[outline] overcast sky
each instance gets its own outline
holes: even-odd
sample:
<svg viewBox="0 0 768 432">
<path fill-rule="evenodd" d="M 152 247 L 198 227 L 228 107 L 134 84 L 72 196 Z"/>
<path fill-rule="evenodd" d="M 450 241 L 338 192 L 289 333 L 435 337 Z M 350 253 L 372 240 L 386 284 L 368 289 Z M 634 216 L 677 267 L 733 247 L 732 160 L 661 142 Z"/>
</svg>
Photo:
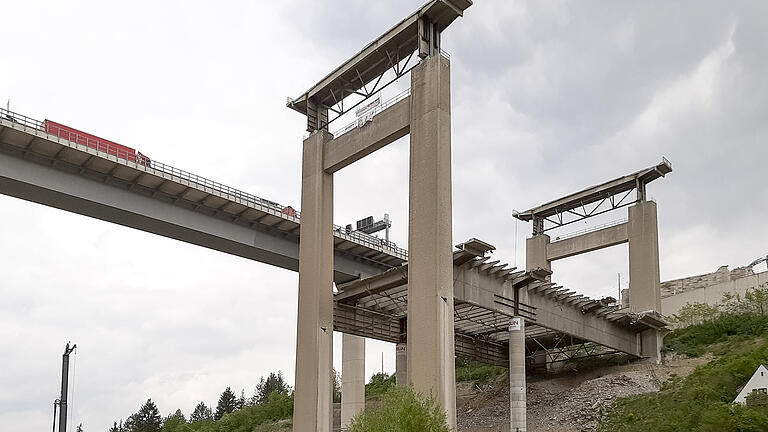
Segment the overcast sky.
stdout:
<svg viewBox="0 0 768 432">
<path fill-rule="evenodd" d="M 709 272 L 724 264 L 743 265 L 768 252 L 766 165 L 768 161 L 768 46 L 766 42 L 767 1 L 547 1 L 480 0 L 442 36 L 452 61 L 454 244 L 475 236 L 497 246 L 496 257 L 524 267 L 524 243 L 532 228 L 511 218 L 512 209 L 523 210 L 594 184 L 671 159 L 675 172 L 649 185 L 649 195 L 658 202 L 662 280 Z M 0 99 L 10 98 L 11 109 L 38 119 L 49 118 L 141 150 L 151 157 L 289 206 L 300 203 L 300 155 L 304 118 L 285 107 L 285 96 L 296 96 L 420 5 L 420 0 L 372 1 L 130 1 L 30 1 L 2 3 Z M 296 273 L 0 195 L 0 430 L 43 430 L 50 427 L 53 400 L 57 397 L 62 350 L 69 339 L 80 346 L 73 369 L 72 425 L 82 422 L 86 431 L 105 431 L 113 421 L 130 415 L 150 396 L 164 415 L 180 407 L 187 416 L 200 399 L 213 406 L 226 385 L 250 395 L 259 376 L 281 369 L 293 383 L 297 284 Z M 336 175 L 335 222 L 345 225 L 367 215 L 392 215 L 394 241 L 407 245 L 408 142 L 406 137 Z M 555 263 L 555 280 L 590 296 L 616 295 L 618 273 L 627 278 L 627 249 L 625 245 Z M 394 346 L 368 341 L 368 373 L 394 367 Z M 340 366 L 340 339 L 336 338 L 336 364 Z M 626 217 L 620 210 L 605 220 Z"/>
</svg>

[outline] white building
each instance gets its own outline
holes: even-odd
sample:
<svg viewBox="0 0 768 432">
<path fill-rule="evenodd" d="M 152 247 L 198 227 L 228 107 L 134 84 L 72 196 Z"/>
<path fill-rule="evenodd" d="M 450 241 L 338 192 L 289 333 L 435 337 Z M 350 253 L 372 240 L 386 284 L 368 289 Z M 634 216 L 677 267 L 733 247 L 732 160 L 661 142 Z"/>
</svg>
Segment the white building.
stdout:
<svg viewBox="0 0 768 432">
<path fill-rule="evenodd" d="M 768 368 L 764 365 L 760 365 L 750 379 L 741 390 L 734 401 L 736 403 L 745 404 L 748 395 L 753 392 L 757 392 L 768 393 Z"/>
</svg>

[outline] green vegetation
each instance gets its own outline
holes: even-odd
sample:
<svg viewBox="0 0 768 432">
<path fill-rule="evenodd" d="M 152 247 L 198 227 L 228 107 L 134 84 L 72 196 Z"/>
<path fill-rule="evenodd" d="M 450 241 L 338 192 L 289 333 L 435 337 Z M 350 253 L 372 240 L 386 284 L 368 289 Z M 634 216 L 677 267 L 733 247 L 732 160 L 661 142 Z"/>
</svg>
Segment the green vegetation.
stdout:
<svg viewBox="0 0 768 432">
<path fill-rule="evenodd" d="M 455 376 L 457 382 L 474 381 L 482 383 L 486 382 L 496 377 L 507 373 L 507 369 L 503 367 L 489 365 L 457 356 L 455 364 Z"/>
<path fill-rule="evenodd" d="M 220 395 L 215 413 L 203 401 L 197 405 L 187 421 L 182 412 L 178 410 L 163 419 L 158 408 L 150 398 L 136 413 L 129 416 L 125 422 L 115 422 L 108 432 L 281 432 L 290 430 L 293 411 L 293 392 L 283 379 L 282 373 L 272 373 L 257 384 L 255 394 L 247 401 L 243 391 L 238 399 L 229 386 Z"/>
<path fill-rule="evenodd" d="M 702 355 L 708 351 L 713 351 L 716 355 L 731 351 L 735 344 L 743 343 L 768 332 L 768 287 L 761 286 L 757 288 L 747 291 L 743 298 L 738 295 L 726 295 L 722 303 L 716 306 L 711 306 L 700 303 L 689 304 L 683 307 L 678 314 L 673 317 L 676 322 L 686 327 L 677 330 L 666 336 L 665 341 L 665 350 L 672 351 L 694 357 Z M 712 347 L 713 344 L 720 344 L 720 347 Z"/>
<path fill-rule="evenodd" d="M 395 386 L 395 376 L 384 373 L 376 373 L 371 378 L 369 383 L 365 387 L 365 394 L 367 398 L 372 397 L 377 397 L 387 393 L 387 391 Z"/>
<path fill-rule="evenodd" d="M 367 410 L 352 419 L 348 432 L 389 432 L 393 431 L 404 432 L 451 432 L 447 424 L 445 414 L 433 399 L 416 394 L 409 388 L 392 387 L 385 393 L 379 406 L 374 410 Z"/>
<path fill-rule="evenodd" d="M 745 405 L 732 403 L 740 387 L 746 383 L 760 364 L 768 364 L 768 343 L 765 338 L 768 327 L 768 287 L 761 287 L 746 292 L 744 297 L 729 295 L 716 307 L 700 304 L 687 305 L 674 318 L 680 324 L 687 326 L 674 331 L 665 338 L 665 349 L 695 357 L 711 351 L 718 359 L 699 367 L 685 379 L 676 376 L 663 384 L 660 392 L 619 399 L 601 419 L 600 432 L 692 431 L 707 432 L 755 432 L 768 430 L 768 395 L 751 395 Z"/>
<path fill-rule="evenodd" d="M 664 384 L 660 392 L 621 399 L 617 401 L 601 422 L 600 431 L 623 432 L 644 432 L 648 431 L 669 432 L 675 431 L 728 432 L 755 432 L 768 430 L 768 406 L 763 405 L 745 406 L 731 403 L 738 393 L 737 389 L 746 383 L 760 364 L 768 362 L 768 343 L 763 343 L 757 348 L 744 353 L 727 355 L 704 366 L 699 367 L 686 379 L 674 378 Z"/>
</svg>

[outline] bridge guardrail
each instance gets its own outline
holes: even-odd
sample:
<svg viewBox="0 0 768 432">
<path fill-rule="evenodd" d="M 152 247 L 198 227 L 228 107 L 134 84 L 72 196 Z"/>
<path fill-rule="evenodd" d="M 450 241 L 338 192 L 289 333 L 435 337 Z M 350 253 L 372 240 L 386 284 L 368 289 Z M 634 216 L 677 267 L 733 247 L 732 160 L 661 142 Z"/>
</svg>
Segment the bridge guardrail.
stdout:
<svg viewBox="0 0 768 432">
<path fill-rule="evenodd" d="M 230 199 L 235 199 L 241 202 L 267 207 L 277 212 L 286 219 L 295 219 L 298 223 L 300 219 L 300 211 L 290 211 L 288 206 L 284 206 L 280 204 L 223 184 L 159 161 L 149 159 L 142 155 L 140 161 L 137 157 L 134 161 L 126 157 L 125 152 L 116 147 L 111 148 L 109 144 L 101 143 L 96 150 L 106 153 L 114 157 L 145 166 L 146 170 L 156 170 L 215 191 Z M 354 231 L 347 233 L 345 228 L 334 224 L 333 228 L 335 235 L 346 240 L 377 250 L 394 255 L 402 259 L 407 260 L 408 253 L 406 249 L 400 248 L 393 243 L 365 233 Z M 25 126 L 47 134 L 44 122 L 0 107 L 0 118 Z M 87 143 L 90 138 L 71 131 L 66 140 L 74 143 L 83 142 Z M 136 154 L 142 154 L 137 150 Z"/>
</svg>

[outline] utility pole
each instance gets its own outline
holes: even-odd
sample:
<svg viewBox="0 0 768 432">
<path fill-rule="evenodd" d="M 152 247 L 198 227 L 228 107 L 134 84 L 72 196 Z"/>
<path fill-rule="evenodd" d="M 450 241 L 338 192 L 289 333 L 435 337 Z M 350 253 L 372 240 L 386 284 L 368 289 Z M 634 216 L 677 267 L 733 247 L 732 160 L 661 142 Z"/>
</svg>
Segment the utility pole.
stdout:
<svg viewBox="0 0 768 432">
<path fill-rule="evenodd" d="M 67 405 L 68 385 L 69 363 L 69 355 L 77 348 L 76 344 L 71 347 L 68 342 L 63 355 L 62 366 L 61 393 L 59 400 L 54 403 L 59 406 L 59 432 L 66 432 L 67 422 Z M 54 431 L 55 429 L 55 407 L 54 409 Z"/>
</svg>

